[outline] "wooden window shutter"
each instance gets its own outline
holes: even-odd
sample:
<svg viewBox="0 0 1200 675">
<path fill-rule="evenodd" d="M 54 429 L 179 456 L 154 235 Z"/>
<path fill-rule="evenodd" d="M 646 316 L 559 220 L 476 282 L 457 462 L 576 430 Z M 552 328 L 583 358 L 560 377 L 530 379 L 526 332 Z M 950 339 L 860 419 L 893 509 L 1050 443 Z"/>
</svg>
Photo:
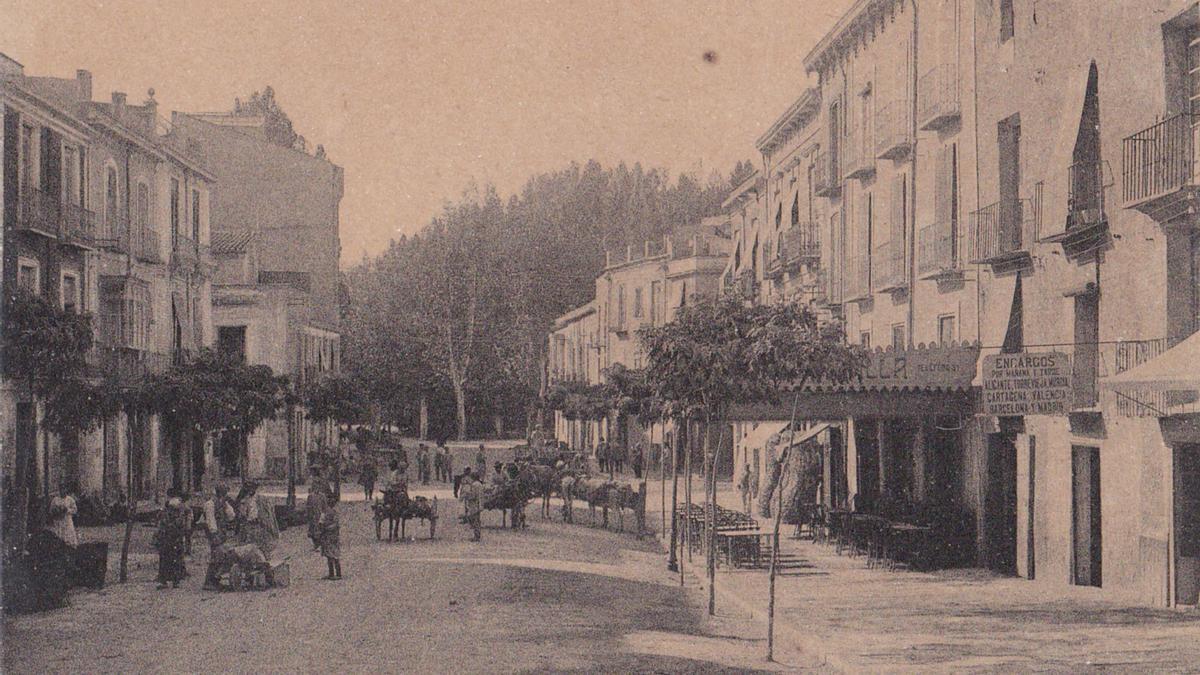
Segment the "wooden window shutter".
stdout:
<svg viewBox="0 0 1200 675">
<path fill-rule="evenodd" d="M 906 198 L 906 175 L 902 173 L 894 177 L 892 186 L 891 235 L 891 242 L 889 252 L 895 264 L 891 269 L 896 273 L 902 273 L 905 268 L 904 263 L 906 256 L 906 213 L 907 209 Z"/>
</svg>

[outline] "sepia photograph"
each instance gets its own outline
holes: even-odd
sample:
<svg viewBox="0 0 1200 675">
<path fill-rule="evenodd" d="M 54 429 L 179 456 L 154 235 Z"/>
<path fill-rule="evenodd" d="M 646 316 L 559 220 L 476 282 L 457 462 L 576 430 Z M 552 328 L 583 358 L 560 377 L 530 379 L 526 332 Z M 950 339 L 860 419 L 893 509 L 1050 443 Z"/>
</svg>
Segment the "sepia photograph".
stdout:
<svg viewBox="0 0 1200 675">
<path fill-rule="evenodd" d="M 1200 0 L 434 0 L 0 0 L 1 203 L 0 276 L 0 671 L 7 673 L 827 673 L 1200 672 Z"/>
</svg>

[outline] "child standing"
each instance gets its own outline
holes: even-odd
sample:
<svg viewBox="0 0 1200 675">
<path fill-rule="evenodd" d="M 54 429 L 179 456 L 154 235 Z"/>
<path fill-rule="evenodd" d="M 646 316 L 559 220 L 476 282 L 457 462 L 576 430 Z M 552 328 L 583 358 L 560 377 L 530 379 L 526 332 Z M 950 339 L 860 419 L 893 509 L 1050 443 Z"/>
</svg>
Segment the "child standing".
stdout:
<svg viewBox="0 0 1200 675">
<path fill-rule="evenodd" d="M 340 527 L 336 505 L 329 500 L 325 504 L 320 520 L 320 547 L 321 553 L 327 560 L 328 574 L 324 579 L 333 580 L 342 580 L 342 572 L 340 562 Z"/>
</svg>

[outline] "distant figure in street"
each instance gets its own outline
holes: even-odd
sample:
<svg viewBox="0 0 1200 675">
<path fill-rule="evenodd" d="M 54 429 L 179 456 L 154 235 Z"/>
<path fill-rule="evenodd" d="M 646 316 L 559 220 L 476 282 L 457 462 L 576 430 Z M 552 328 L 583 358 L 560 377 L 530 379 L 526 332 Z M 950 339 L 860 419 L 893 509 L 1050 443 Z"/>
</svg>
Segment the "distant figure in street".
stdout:
<svg viewBox="0 0 1200 675">
<path fill-rule="evenodd" d="M 364 459 L 360 474 L 360 483 L 363 487 L 365 500 L 368 502 L 372 501 L 377 477 L 377 470 L 374 461 L 369 458 Z"/>
<path fill-rule="evenodd" d="M 397 462 L 399 472 L 407 479 L 407 469 L 409 464 L 408 455 L 403 445 L 400 445 L 396 455 L 396 464 Z"/>
<path fill-rule="evenodd" d="M 750 465 L 746 463 L 737 484 L 737 488 L 742 497 L 743 509 L 747 514 L 751 513 L 752 496 L 751 489 L 751 475 Z"/>
<path fill-rule="evenodd" d="M 475 468 L 474 475 L 477 480 L 482 481 L 486 475 L 486 471 L 487 467 L 486 462 L 486 458 L 484 445 L 480 443 L 475 459 Z"/>
<path fill-rule="evenodd" d="M 320 552 L 326 558 L 328 567 L 328 574 L 324 579 L 331 580 L 342 580 L 342 571 L 340 563 L 340 526 L 338 513 L 335 504 L 327 502 L 319 520 L 320 538 Z"/>
<path fill-rule="evenodd" d="M 619 474 L 623 472 L 625 457 L 627 450 L 622 443 L 614 443 L 612 446 L 611 456 L 616 465 L 615 472 Z"/>
<path fill-rule="evenodd" d="M 608 447 L 606 441 L 600 441 L 596 448 L 595 453 L 601 474 L 609 472 L 609 464 Z"/>
<path fill-rule="evenodd" d="M 419 445 L 417 453 L 417 458 L 419 478 L 420 482 L 424 485 L 428 485 L 430 481 L 430 454 L 426 445 L 423 443 Z"/>
<path fill-rule="evenodd" d="M 78 506 L 69 484 L 63 483 L 60 487 L 59 495 L 51 500 L 49 512 L 51 519 L 48 529 L 56 536 L 69 546 L 75 548 L 78 544 L 78 537 L 74 522 L 74 518 L 78 511 Z"/>
<path fill-rule="evenodd" d="M 453 457 L 443 440 L 439 444 L 439 448 L 443 455 L 445 481 L 450 483 L 453 479 Z"/>
<path fill-rule="evenodd" d="M 403 482 L 403 478 L 400 470 L 398 461 L 392 460 L 389 464 L 389 470 L 384 474 L 383 487 L 385 491 L 393 488 Z"/>
<path fill-rule="evenodd" d="M 433 463 L 434 479 L 438 482 L 443 482 L 445 473 L 444 458 L 440 447 L 437 447 L 433 452 Z"/>
<path fill-rule="evenodd" d="M 181 582 L 187 575 L 184 559 L 185 545 L 185 521 L 189 516 L 183 512 L 181 500 L 173 495 L 168 501 L 164 509 L 160 512 L 157 529 L 153 539 L 153 543 L 159 554 L 157 581 L 159 589 L 166 589 L 169 583 L 172 588 L 178 588 Z"/>
<path fill-rule="evenodd" d="M 469 475 L 471 475 L 471 471 L 470 467 L 464 467 L 460 475 L 454 477 L 453 482 L 453 493 L 455 498 L 459 498 L 462 487 L 466 482 Z"/>
<path fill-rule="evenodd" d="M 636 479 L 641 479 L 643 470 L 643 448 L 640 442 L 635 445 L 630 459 L 631 463 L 631 467 L 634 473 Z"/>
<path fill-rule="evenodd" d="M 464 508 L 463 522 L 472 528 L 472 541 L 481 541 L 481 517 L 483 496 L 482 491 L 482 486 L 468 468 L 464 473 L 461 486 L 458 492 Z"/>
<path fill-rule="evenodd" d="M 307 533 L 313 545 L 314 550 L 319 550 L 321 539 L 320 519 L 329 503 L 327 485 L 318 471 L 314 471 L 310 484 L 309 493 L 306 502 L 306 509 Z"/>
</svg>

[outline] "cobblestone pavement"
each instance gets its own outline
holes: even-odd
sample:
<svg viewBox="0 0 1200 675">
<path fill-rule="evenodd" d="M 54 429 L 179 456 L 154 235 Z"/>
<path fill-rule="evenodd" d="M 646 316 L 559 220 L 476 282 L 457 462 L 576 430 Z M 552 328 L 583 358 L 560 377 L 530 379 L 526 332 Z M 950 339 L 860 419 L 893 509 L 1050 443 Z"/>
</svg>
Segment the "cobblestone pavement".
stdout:
<svg viewBox="0 0 1200 675">
<path fill-rule="evenodd" d="M 310 549 L 302 528 L 286 530 L 280 548 L 292 563 L 292 586 L 265 592 L 215 593 L 201 591 L 206 545 L 198 538 L 190 577 L 180 590 L 155 590 L 153 557 L 148 548 L 149 527 L 136 529 L 131 582 L 73 594 L 71 607 L 53 612 L 5 619 L 3 666 L 6 673 L 89 672 L 739 672 L 765 667 L 761 631 L 747 616 L 704 617 L 695 583 L 683 588 L 664 571 L 658 542 L 585 526 L 544 522 L 531 507 L 527 531 L 499 530 L 499 514 L 487 513 L 483 544 L 468 542 L 468 531 L 457 523 L 458 507 L 444 488 L 413 490 L 417 494 L 438 494 L 440 517 L 437 540 L 429 541 L 426 527 L 410 522 L 410 543 L 376 542 L 367 506 L 360 502 L 341 505 L 345 581 L 324 581 L 325 561 Z M 111 539 L 110 566 L 115 574 L 120 528 L 84 529 L 83 539 Z M 780 655 L 790 671 L 799 663 L 789 651 Z"/>
</svg>

